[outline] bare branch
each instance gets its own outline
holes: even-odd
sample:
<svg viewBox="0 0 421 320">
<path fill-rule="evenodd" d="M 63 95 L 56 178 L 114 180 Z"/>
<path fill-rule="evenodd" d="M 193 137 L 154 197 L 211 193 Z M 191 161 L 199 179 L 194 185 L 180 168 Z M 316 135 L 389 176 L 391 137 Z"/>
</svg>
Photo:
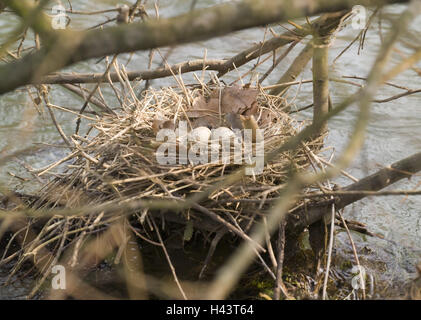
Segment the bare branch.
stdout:
<svg viewBox="0 0 421 320">
<path fill-rule="evenodd" d="M 9 80 L 0 82 L 0 94 L 5 93 L 25 84 L 31 83 L 45 75 L 80 61 L 108 55 L 180 44 L 207 39 L 227 34 L 231 32 L 305 16 L 326 12 L 331 12 L 350 9 L 357 4 L 368 6 L 377 6 L 386 4 L 407 2 L 407 0 L 334 0 L 326 1 L 260 0 L 246 0 L 239 2 L 232 2 L 208 8 L 194 10 L 189 13 L 166 19 L 149 19 L 141 23 L 111 27 L 101 30 L 79 31 L 56 31 L 49 36 L 42 49 L 19 60 L 6 65 L 0 68 L 0 78 Z M 8 5 L 15 1 L 9 0 L 1 0 Z"/>
</svg>

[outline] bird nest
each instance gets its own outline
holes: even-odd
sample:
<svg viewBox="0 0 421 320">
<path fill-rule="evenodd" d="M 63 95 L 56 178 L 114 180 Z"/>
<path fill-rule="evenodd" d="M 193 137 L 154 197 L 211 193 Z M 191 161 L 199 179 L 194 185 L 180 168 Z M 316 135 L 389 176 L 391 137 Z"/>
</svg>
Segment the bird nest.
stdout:
<svg viewBox="0 0 421 320">
<path fill-rule="evenodd" d="M 92 204 L 121 203 L 133 200 L 170 200 L 174 202 L 184 203 L 190 199 L 200 200 L 182 214 L 165 214 L 166 219 L 180 222 L 193 221 L 196 227 L 212 230 L 218 227 L 218 217 L 226 213 L 240 220 L 251 221 L 270 206 L 270 200 L 277 197 L 292 171 L 304 170 L 309 164 L 308 150 L 315 152 L 320 149 L 322 137 L 303 142 L 301 146 L 294 150 L 277 153 L 277 149 L 300 131 L 300 125 L 281 109 L 288 107 L 284 98 L 267 94 L 261 89 L 246 86 L 185 88 L 181 89 L 165 88 L 158 90 L 151 89 L 144 92 L 140 99 L 135 98 L 133 103 L 122 103 L 122 109 L 118 114 L 101 117 L 91 123 L 89 133 L 85 138 L 75 134 L 71 138 L 75 147 L 68 157 L 46 168 L 44 174 L 63 162 L 67 163 L 67 169 L 44 188 L 35 207 L 58 207 L 75 208 Z M 177 212 L 177 204 L 171 210 L 164 206 L 161 210 Z M 208 150 L 204 157 L 199 157 L 201 150 Z M 171 140 L 169 133 L 174 133 L 175 140 Z M 214 133 L 218 133 L 223 136 L 215 138 Z M 159 160 L 158 152 L 164 150 Z M 163 132 L 165 139 L 158 138 Z M 142 212 L 146 214 L 149 210 L 144 208 Z M 212 158 L 214 151 L 219 156 Z M 184 136 L 181 129 L 184 123 Z M 159 205 L 152 206 L 159 209 Z"/>
<path fill-rule="evenodd" d="M 264 212 L 278 195 L 292 171 L 304 170 L 309 164 L 308 150 L 315 152 L 320 149 L 322 137 L 304 142 L 295 150 L 276 153 L 277 148 L 299 132 L 301 126 L 282 110 L 287 107 L 285 98 L 267 95 L 262 89 L 247 87 L 201 87 L 179 90 L 171 88 L 146 90 L 139 99 L 132 95 L 134 103 L 122 103 L 122 110 L 114 115 L 103 116 L 90 123 L 90 130 L 85 137 L 75 135 L 71 137 L 74 147 L 68 156 L 46 168 L 43 175 L 64 162 L 68 167 L 45 186 L 33 207 L 50 209 L 55 207 L 76 208 L 108 204 L 117 205 L 139 200 L 156 201 L 148 208 L 144 206 L 133 211 L 142 222 L 149 211 L 169 221 L 185 224 L 212 232 L 232 225 L 230 219 L 234 219 L 236 224 L 250 227 L 255 219 Z M 205 157 L 199 157 L 201 150 L 209 150 Z M 157 156 L 160 149 L 167 149 L 161 154 L 162 160 Z M 214 132 L 219 133 L 223 136 L 215 139 Z M 158 139 L 161 133 L 168 134 L 162 139 Z M 170 151 L 176 152 L 171 159 Z M 183 206 L 188 201 L 193 205 Z M 211 158 L 216 151 L 217 157 Z M 162 209 L 158 202 L 162 200 Z"/>
<path fill-rule="evenodd" d="M 116 114 L 93 118 L 89 117 L 88 132 L 83 136 L 76 134 L 66 138 L 72 149 L 66 157 L 44 168 L 35 171 L 39 176 L 51 174 L 53 177 L 28 204 L 37 216 L 49 219 L 32 219 L 30 225 L 38 230 L 36 234 L 31 233 L 32 242 L 0 262 L 5 263 L 17 257 L 11 276 L 22 267 L 28 257 L 33 257 L 36 265 L 39 256 L 48 257 L 49 252 L 40 252 L 50 243 L 53 255 L 49 260 L 53 266 L 62 255 L 70 257 L 66 263 L 72 268 L 79 264 L 88 268 L 89 263 L 96 260 L 89 256 L 103 257 L 115 246 L 120 248 L 116 257 L 116 264 L 129 238 L 127 232 L 148 243 L 165 247 L 155 220 L 160 220 L 167 233 L 176 235 L 183 234 L 182 243 L 191 240 L 196 231 L 203 234 L 206 241 L 212 233 L 216 233 L 199 276 L 201 277 L 213 254 L 214 247 L 224 234 L 229 233 L 239 238 L 250 241 L 249 230 L 262 217 L 285 186 L 289 177 L 295 172 L 305 170 L 310 163 L 310 156 L 320 150 L 323 140 L 322 136 L 306 140 L 293 150 L 281 149 L 282 145 L 299 132 L 303 124 L 292 119 L 284 110 L 290 108 L 284 98 L 267 94 L 260 88 L 233 86 L 205 86 L 187 87 L 182 84 L 181 89 L 166 88 L 145 90 L 139 99 L 130 85 L 125 88 L 126 95 L 118 96 L 122 107 Z M 98 241 L 86 246 L 84 255 L 82 243 L 92 233 L 101 233 Z M 44 275 L 31 294 L 35 294 L 51 270 L 41 265 Z M 70 245 L 72 252 L 69 256 L 62 253 Z M 100 241 L 105 249 L 97 249 Z M 51 244 L 60 242 L 58 247 Z"/>
</svg>

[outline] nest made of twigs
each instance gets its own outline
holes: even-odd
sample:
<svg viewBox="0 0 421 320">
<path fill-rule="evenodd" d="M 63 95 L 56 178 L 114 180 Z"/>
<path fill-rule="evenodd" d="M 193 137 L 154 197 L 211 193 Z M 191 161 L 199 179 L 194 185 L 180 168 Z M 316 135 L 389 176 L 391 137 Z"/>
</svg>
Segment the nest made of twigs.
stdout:
<svg viewBox="0 0 421 320">
<path fill-rule="evenodd" d="M 101 204 L 109 201 L 133 199 L 185 199 L 191 195 L 207 189 L 216 182 L 221 180 L 241 166 L 231 162 L 227 164 L 218 163 L 161 165 L 156 161 L 155 153 L 157 148 L 156 133 L 157 113 L 160 118 L 175 123 L 180 120 L 187 120 L 190 124 L 198 119 L 188 119 L 195 101 L 209 99 L 213 93 L 221 88 L 198 88 L 188 89 L 184 87 L 183 90 L 168 88 L 157 90 L 152 89 L 145 91 L 140 99 L 131 103 L 127 102 L 117 115 L 101 117 L 92 123 L 91 135 L 84 138 L 77 135 L 72 136 L 75 147 L 73 152 L 65 159 L 70 163 L 64 173 L 50 182 L 44 189 L 36 206 L 41 207 L 49 207 L 64 206 L 70 208 L 91 204 Z M 281 153 L 266 163 L 261 174 L 244 176 L 240 182 L 211 193 L 201 205 L 215 212 L 228 212 L 238 217 L 247 217 L 254 216 L 257 208 L 261 210 L 269 204 L 266 200 L 277 196 L 292 171 L 305 170 L 309 163 L 305 148 L 316 151 L 320 148 L 321 138 L 303 143 L 298 149 Z M 260 128 L 264 130 L 265 157 L 301 130 L 298 124 L 281 109 L 286 105 L 283 98 L 268 95 L 262 90 L 256 89 L 256 96 L 253 106 L 257 122 Z"/>
</svg>

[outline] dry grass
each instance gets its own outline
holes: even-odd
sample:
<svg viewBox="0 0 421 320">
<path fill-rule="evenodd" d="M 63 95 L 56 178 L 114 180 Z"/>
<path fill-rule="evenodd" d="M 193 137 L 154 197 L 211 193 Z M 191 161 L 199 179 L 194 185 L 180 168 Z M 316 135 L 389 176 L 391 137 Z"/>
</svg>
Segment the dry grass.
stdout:
<svg viewBox="0 0 421 320">
<path fill-rule="evenodd" d="M 130 229 L 139 239 L 163 247 L 170 267 L 171 261 L 158 230 L 156 234 L 151 233 L 155 226 L 154 217 L 164 221 L 166 225 L 173 223 L 183 226 L 185 240 L 189 240 L 194 232 L 198 230 L 207 235 L 217 232 L 217 239 L 228 231 L 248 241 L 252 241 L 247 234 L 253 224 L 259 221 L 283 187 L 292 171 L 305 170 L 309 165 L 309 149 L 315 153 L 321 148 L 322 137 L 307 142 L 298 149 L 279 154 L 264 166 L 263 174 L 243 175 L 240 182 L 216 189 L 199 203 L 195 203 L 187 209 L 179 209 L 176 203 L 182 203 L 193 195 L 207 190 L 213 185 L 221 181 L 242 166 L 234 164 L 211 163 L 207 164 L 161 165 L 156 160 L 155 152 L 158 145 L 155 139 L 156 133 L 153 127 L 157 114 L 173 121 L 189 120 L 186 113 L 195 97 L 208 94 L 212 88 L 203 86 L 190 88 L 182 85 L 181 89 L 165 88 L 158 90 L 151 89 L 144 92 L 140 100 L 136 97 L 130 84 L 126 82 L 125 95 L 120 96 L 121 110 L 116 116 L 104 116 L 90 122 L 91 130 L 85 138 L 75 134 L 69 138 L 74 146 L 68 156 L 36 172 L 41 176 L 50 174 L 58 166 L 65 163 L 67 168 L 60 174 L 55 176 L 40 192 L 36 200 L 31 203 L 32 208 L 54 212 L 54 208 L 84 209 L 75 216 L 54 215 L 30 241 L 23 242 L 20 250 L 4 258 L 0 264 L 16 260 L 11 276 L 30 258 L 37 259 L 42 249 L 49 248 L 51 252 L 43 256 L 45 262 L 39 270 L 44 276 L 34 290 L 34 294 L 65 250 L 70 247 L 66 265 L 77 266 L 81 257 L 87 257 L 80 252 L 88 235 L 97 232 L 103 233 L 113 225 L 123 223 L 127 227 L 117 229 L 124 233 Z M 270 153 L 299 131 L 301 126 L 281 110 L 287 105 L 283 98 L 267 95 L 262 89 L 257 97 L 258 107 L 257 120 L 264 132 L 265 154 Z M 112 204 L 116 209 L 121 204 L 144 199 L 151 200 L 175 200 L 173 209 L 151 210 L 145 207 L 130 211 L 130 218 L 122 222 L 121 218 L 127 216 L 127 210 L 120 209 L 96 213 L 89 212 L 89 206 Z M 112 247 L 123 248 L 127 242 L 127 236 L 119 236 L 117 241 L 113 232 Z M 271 115 L 271 122 L 264 127 L 260 117 L 264 110 Z M 213 253 L 217 240 L 212 245 L 202 271 L 202 275 Z M 99 261 L 97 254 L 90 254 L 90 260 Z M 19 230 L 24 233 L 34 222 Z M 107 247 L 109 240 L 103 241 Z M 103 251 L 108 253 L 111 247 Z"/>
<path fill-rule="evenodd" d="M 37 208 L 62 206 L 73 208 L 89 204 L 97 204 L 112 200 L 177 198 L 184 199 L 193 193 L 201 192 L 241 166 L 233 164 L 213 164 L 159 165 L 155 156 L 157 145 L 152 126 L 157 113 L 168 119 L 185 119 L 185 112 L 189 107 L 189 102 L 202 93 L 202 89 L 195 89 L 178 92 L 170 87 L 159 90 L 147 90 L 141 100 L 123 104 L 123 110 L 116 116 L 105 116 L 91 123 L 95 135 L 85 138 L 75 135 L 71 137 L 75 147 L 67 161 L 71 163 L 65 173 L 58 178 L 53 179 L 44 189 L 38 202 L 34 204 Z M 266 164 L 262 174 L 251 176 L 244 176 L 241 183 L 230 186 L 212 193 L 202 205 L 211 210 L 233 214 L 237 217 L 244 216 L 248 218 L 266 205 L 265 199 L 277 196 L 292 170 L 303 170 L 310 164 L 304 147 L 292 152 L 285 152 Z M 269 153 L 299 131 L 299 125 L 285 113 L 280 111 L 285 102 L 282 98 L 270 96 L 261 91 L 258 97 L 259 110 L 268 109 L 272 115 L 272 124 L 262 128 L 265 132 L 265 153 Z M 314 142 L 307 142 L 306 146 L 316 152 L 320 147 L 320 139 Z M 42 174 L 49 172 L 45 170 Z M 189 216 L 194 219 L 194 215 Z"/>
</svg>

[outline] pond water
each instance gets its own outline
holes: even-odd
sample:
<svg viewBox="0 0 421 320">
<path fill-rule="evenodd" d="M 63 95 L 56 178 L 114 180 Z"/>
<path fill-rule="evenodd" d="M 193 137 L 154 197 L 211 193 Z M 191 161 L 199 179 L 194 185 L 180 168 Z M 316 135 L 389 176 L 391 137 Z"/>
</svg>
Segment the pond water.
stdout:
<svg viewBox="0 0 421 320">
<path fill-rule="evenodd" d="M 370 248 L 371 254 L 361 253 L 368 266 L 380 262 L 384 265 L 384 272 L 377 272 L 376 276 L 392 285 L 399 286 L 415 276 L 415 263 L 421 260 L 421 196 L 395 196 L 391 197 L 369 197 L 347 208 L 345 214 L 347 218 L 366 223 L 371 231 L 384 235 L 385 240 L 355 236 L 359 253 Z M 385 166 L 421 150 L 421 94 L 413 94 L 388 103 L 373 103 L 364 146 L 347 171 L 357 178 L 361 178 Z M 8 153 L 41 143 L 60 144 L 60 139 L 46 112 L 38 112 L 33 106 L 25 90 L 0 96 L 0 154 L 4 151 Z M 203 57 L 206 48 L 208 59 L 228 58 L 264 38 L 264 28 L 255 28 L 216 39 L 176 47 L 168 59 L 170 64 Z M 358 55 L 358 43 L 353 45 L 330 69 L 331 77 L 338 78 L 342 76 L 367 76 L 381 44 L 378 22 L 375 18 L 373 24 L 366 36 L 363 50 Z M 339 155 L 348 142 L 358 110 L 358 106 L 352 106 L 330 121 L 327 145 L 334 147 L 335 154 Z M 26 183 L 10 174 L 30 178 L 19 161 L 11 161 L 0 167 L 0 186 L 28 192 L 35 190 L 38 186 Z M 63 149 L 44 148 L 41 152 L 19 157 L 32 167 L 39 168 L 64 155 Z M 73 10 L 88 11 L 106 9 L 119 4 L 130 4 L 134 1 L 97 0 L 93 1 L 72 0 Z M 191 0 L 160 0 L 160 17 L 174 16 L 189 10 Z M 52 103 L 69 107 L 80 108 L 83 103 L 80 99 L 57 85 L 51 95 Z M 339 33 L 330 50 L 330 63 L 359 32 L 348 26 Z M 107 14 L 95 16 L 72 15 L 72 27 L 82 29 L 96 24 L 115 14 Z M 421 77 L 411 69 L 396 77 L 392 82 L 414 89 L 421 89 Z M 264 85 L 274 84 L 288 67 L 303 45 L 298 45 L 265 81 Z M 355 87 L 331 81 L 331 92 L 333 103 L 337 103 L 356 90 Z M 293 106 L 299 108 L 312 102 L 312 84 L 302 84 Z M 16 25 L 16 20 L 10 13 L 1 13 L 0 18 L 0 40 L 4 40 L 6 36 Z M 394 5 L 384 10 L 381 28 L 384 34 L 389 30 L 388 18 L 396 18 L 406 6 Z M 128 66 L 128 70 L 147 70 L 148 52 L 136 52 Z M 70 69 L 79 72 L 99 72 L 104 70 L 104 64 L 96 64 L 95 60 L 77 64 Z M 75 126 L 75 119 L 67 113 L 55 112 L 66 133 L 73 133 Z M 418 175 L 409 181 L 404 180 L 391 186 L 389 190 L 414 189 L 421 181 Z M 378 91 L 377 98 L 387 98 L 401 91 L 395 88 L 385 86 Z M 338 238 L 338 244 L 352 260 L 346 238 L 342 233 Z M 20 296 L 15 289 L 0 288 L 0 298 Z M 175 84 L 171 78 L 151 82 L 156 87 Z M 224 1 L 198 0 L 197 7 L 209 6 Z M 412 24 L 412 33 L 421 33 L 421 18 Z M 257 73 L 263 74 L 271 64 L 271 59 L 256 69 Z M 238 74 L 233 72 L 222 79 L 228 83 L 236 79 Z M 345 178 L 338 178 L 336 182 L 343 186 L 353 183 Z M 300 79 L 311 79 L 310 65 Z M 153 2 L 148 0 L 147 11 L 154 16 Z M 112 100 L 112 92 L 104 87 L 105 98 Z M 153 66 L 158 66 L 162 61 L 156 53 Z M 191 75 L 186 75 L 183 80 L 188 83 L 195 81 Z M 311 118 L 311 111 L 306 111 L 298 117 Z M 411 35 L 405 35 L 406 40 L 417 46 Z M 130 55 L 120 55 L 120 62 L 125 63 Z M 293 88 L 288 95 L 293 98 L 298 88 Z M 399 49 L 406 54 L 410 51 L 400 44 Z M 396 52 L 392 60 L 398 61 L 402 58 Z M 274 30 L 280 33 L 284 29 L 275 25 Z M 246 72 L 249 67 L 239 69 L 240 74 Z M 165 55 L 169 48 L 164 48 L 160 50 Z"/>
</svg>

